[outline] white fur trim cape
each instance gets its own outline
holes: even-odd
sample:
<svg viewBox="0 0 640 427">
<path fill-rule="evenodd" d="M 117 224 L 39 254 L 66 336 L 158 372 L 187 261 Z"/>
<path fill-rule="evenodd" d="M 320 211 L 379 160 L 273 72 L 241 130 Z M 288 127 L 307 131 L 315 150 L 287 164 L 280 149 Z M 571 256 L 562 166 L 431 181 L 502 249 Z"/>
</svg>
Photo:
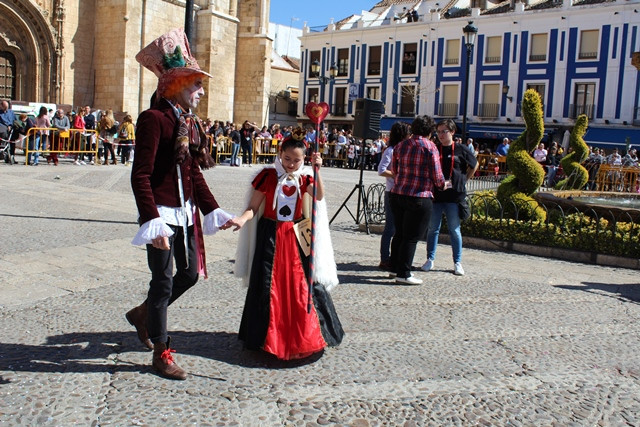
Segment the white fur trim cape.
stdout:
<svg viewBox="0 0 640 427">
<path fill-rule="evenodd" d="M 339 283 L 329 227 L 326 203 L 324 199 L 316 202 L 316 233 L 314 245 L 315 256 L 314 263 L 314 273 L 313 280 L 324 285 L 329 292 Z M 264 200 L 259 211 L 252 220 L 247 222 L 240 231 L 235 258 L 234 275 L 243 279 L 244 285 L 248 287 L 255 250 L 257 224 L 264 211 Z M 311 197 L 307 194 L 303 194 L 303 203 L 309 206 L 309 210 L 303 208 L 303 212 L 311 212 Z M 304 167 L 300 169 L 299 175 L 313 175 L 312 168 Z M 254 189 L 251 185 L 247 195 L 247 205 L 253 193 Z"/>
</svg>

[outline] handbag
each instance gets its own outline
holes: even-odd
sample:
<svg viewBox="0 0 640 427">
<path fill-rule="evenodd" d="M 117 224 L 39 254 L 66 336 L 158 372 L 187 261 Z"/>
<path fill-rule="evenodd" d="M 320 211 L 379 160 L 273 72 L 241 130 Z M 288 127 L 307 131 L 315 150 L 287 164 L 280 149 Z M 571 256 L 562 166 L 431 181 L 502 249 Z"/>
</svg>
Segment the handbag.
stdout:
<svg viewBox="0 0 640 427">
<path fill-rule="evenodd" d="M 466 196 L 464 199 L 458 202 L 458 210 L 459 216 L 461 221 L 465 221 L 469 219 L 471 216 L 471 211 L 467 201 Z"/>
</svg>

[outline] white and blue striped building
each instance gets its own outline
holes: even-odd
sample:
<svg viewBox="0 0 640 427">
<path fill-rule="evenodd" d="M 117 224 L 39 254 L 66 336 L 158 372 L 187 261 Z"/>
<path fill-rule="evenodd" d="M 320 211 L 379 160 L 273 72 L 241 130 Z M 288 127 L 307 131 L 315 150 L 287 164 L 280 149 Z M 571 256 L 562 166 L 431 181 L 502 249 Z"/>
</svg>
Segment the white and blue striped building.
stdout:
<svg viewBox="0 0 640 427">
<path fill-rule="evenodd" d="M 467 50 L 462 29 L 470 20 L 479 29 L 471 52 L 468 95 L 467 126 L 469 136 L 488 142 L 518 135 L 524 129 L 518 102 L 529 87 L 537 90 L 542 97 L 547 138 L 560 139 L 565 130 L 570 129 L 577 115 L 584 113 L 590 117 L 590 127 L 585 139 L 591 145 L 624 147 L 626 143 L 640 146 L 640 70 L 633 65 L 640 57 L 640 0 L 531 0 L 527 3 L 514 3 L 510 0 L 496 4 L 482 0 L 420 1 L 382 0 L 369 11 L 363 11 L 323 28 L 304 27 L 301 39 L 301 62 L 299 116 L 304 117 L 305 103 L 325 101 L 332 107 L 326 123 L 348 125 L 353 121 L 355 98 L 365 97 L 383 100 L 385 108 L 381 129 L 387 129 L 398 119 L 410 121 L 416 114 L 426 114 L 436 118 L 453 118 L 458 124 L 462 123 L 464 86 L 466 82 Z M 320 78 L 312 73 L 311 64 L 316 60 L 321 64 Z M 333 65 L 337 70 L 335 78 L 328 78 Z"/>
</svg>

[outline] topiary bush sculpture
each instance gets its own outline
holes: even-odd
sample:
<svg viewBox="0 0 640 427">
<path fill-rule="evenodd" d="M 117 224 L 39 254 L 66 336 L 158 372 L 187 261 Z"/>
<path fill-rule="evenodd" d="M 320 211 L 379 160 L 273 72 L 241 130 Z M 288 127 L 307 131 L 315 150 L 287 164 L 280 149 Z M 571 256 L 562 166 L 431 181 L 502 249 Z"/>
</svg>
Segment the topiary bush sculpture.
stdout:
<svg viewBox="0 0 640 427">
<path fill-rule="evenodd" d="M 545 221 L 546 213 L 531 196 L 535 193 L 542 183 L 545 175 L 543 167 L 529 154 L 532 149 L 538 145 L 542 138 L 544 131 L 543 113 L 541 100 L 539 95 L 535 90 L 529 89 L 524 94 L 521 110 L 525 124 L 525 130 L 516 140 L 511 143 L 507 156 L 507 164 L 512 174 L 505 178 L 497 190 L 497 197 L 506 211 L 517 210 L 519 219 L 531 219 Z"/>
<path fill-rule="evenodd" d="M 570 135 L 570 144 L 571 152 L 562 158 L 561 164 L 565 174 L 566 178 L 560 181 L 556 184 L 555 189 L 583 189 L 588 181 L 589 175 L 587 169 L 580 164 L 588 157 L 588 147 L 582 138 L 586 132 L 588 124 L 588 120 L 587 116 L 583 114 L 578 117 Z"/>
</svg>

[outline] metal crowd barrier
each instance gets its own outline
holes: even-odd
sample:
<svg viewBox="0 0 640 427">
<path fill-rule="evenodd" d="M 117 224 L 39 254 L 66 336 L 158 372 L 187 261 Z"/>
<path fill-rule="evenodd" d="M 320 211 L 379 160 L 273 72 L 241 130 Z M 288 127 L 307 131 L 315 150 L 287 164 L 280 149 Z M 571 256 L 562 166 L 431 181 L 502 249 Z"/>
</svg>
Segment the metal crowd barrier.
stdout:
<svg viewBox="0 0 640 427">
<path fill-rule="evenodd" d="M 30 153 L 37 153 L 41 155 L 53 153 L 64 154 L 64 153 L 83 154 L 92 154 L 97 157 L 98 150 L 97 135 L 97 130 L 91 130 L 71 129 L 63 131 L 53 128 L 40 128 L 34 127 L 29 130 L 24 140 L 25 164 L 29 162 Z M 43 150 L 43 138 L 46 142 Z M 47 136 L 44 132 L 49 131 Z M 38 141 L 38 145 L 36 147 L 36 141 Z"/>
<path fill-rule="evenodd" d="M 255 163 L 272 163 L 277 154 L 280 140 L 273 138 L 255 138 L 252 142 L 252 157 Z M 231 157 L 233 143 L 230 137 L 217 137 L 217 144 L 214 145 L 213 137 L 209 135 L 209 150 L 218 165 L 223 160 Z M 240 149 L 238 156 L 242 156 L 242 150 Z"/>
</svg>

